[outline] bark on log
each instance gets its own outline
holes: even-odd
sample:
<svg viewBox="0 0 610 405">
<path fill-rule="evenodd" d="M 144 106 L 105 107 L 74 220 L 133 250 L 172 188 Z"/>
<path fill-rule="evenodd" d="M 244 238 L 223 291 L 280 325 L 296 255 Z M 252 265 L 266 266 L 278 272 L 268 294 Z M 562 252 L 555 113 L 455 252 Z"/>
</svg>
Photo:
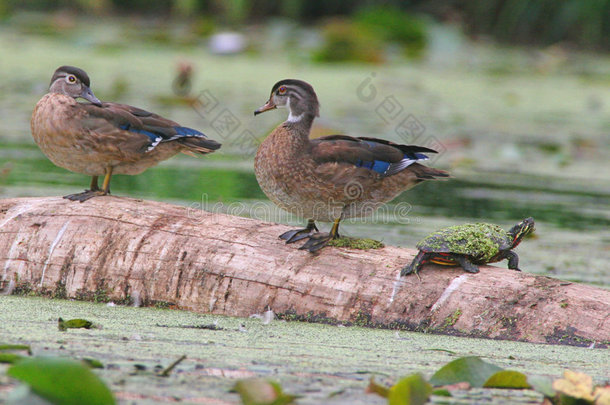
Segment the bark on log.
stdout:
<svg viewBox="0 0 610 405">
<path fill-rule="evenodd" d="M 107 299 L 127 303 L 137 294 L 144 304 L 169 303 L 181 309 L 243 317 L 262 312 L 268 307 L 283 318 L 434 332 L 481 337 L 565 344 L 610 346 L 610 291 L 497 267 L 481 266 L 480 274 L 468 274 L 461 270 L 429 266 L 421 273 L 421 281 L 415 276 L 399 277 L 400 268 L 412 259 L 416 250 L 391 247 L 367 251 L 325 247 L 319 255 L 312 255 L 278 239 L 278 235 L 287 230 L 286 226 L 155 202 L 113 197 L 95 198 L 84 203 L 76 203 L 57 197 L 0 200 L 0 261 L 2 287 L 62 297 L 85 299 Z"/>
</svg>

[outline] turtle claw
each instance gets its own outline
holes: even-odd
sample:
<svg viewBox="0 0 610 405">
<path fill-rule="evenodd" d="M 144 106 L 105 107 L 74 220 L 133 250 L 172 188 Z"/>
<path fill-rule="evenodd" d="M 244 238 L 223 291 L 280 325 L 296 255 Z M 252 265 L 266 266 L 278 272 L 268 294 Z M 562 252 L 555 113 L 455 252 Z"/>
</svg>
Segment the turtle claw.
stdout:
<svg viewBox="0 0 610 405">
<path fill-rule="evenodd" d="M 456 260 L 465 271 L 472 273 L 479 273 L 479 270 L 477 266 L 468 259 L 468 258 L 461 255 L 454 255 L 454 260 Z"/>
<path fill-rule="evenodd" d="M 404 266 L 401 270 L 400 276 L 402 277 L 413 273 L 414 271 L 414 270 L 411 265 Z"/>
<path fill-rule="evenodd" d="M 327 245 L 334 237 L 329 233 L 322 233 L 318 232 L 309 236 L 309 240 L 305 244 L 298 249 L 301 250 L 308 250 L 311 254 L 321 249 Z"/>
</svg>

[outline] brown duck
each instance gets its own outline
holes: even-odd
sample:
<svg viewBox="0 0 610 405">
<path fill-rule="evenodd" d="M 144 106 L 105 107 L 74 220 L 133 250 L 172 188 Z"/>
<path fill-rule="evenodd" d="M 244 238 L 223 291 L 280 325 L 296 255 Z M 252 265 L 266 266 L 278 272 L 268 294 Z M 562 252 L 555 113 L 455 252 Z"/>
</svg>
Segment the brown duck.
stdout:
<svg viewBox="0 0 610 405">
<path fill-rule="evenodd" d="M 319 102 L 312 86 L 300 80 L 288 79 L 276 83 L 266 104 L 254 112 L 255 115 L 279 107 L 286 107 L 289 112 L 288 119 L 274 130 L 259 147 L 255 160 L 255 173 L 260 186 L 269 199 L 288 212 L 308 219 L 308 225 L 303 229 L 291 230 L 279 236 L 288 243 L 308 238 L 307 242 L 300 248 L 314 252 L 325 246 L 331 239 L 339 237 L 338 228 L 341 220 L 347 218 L 360 218 L 370 215 L 381 205 L 393 199 L 406 190 L 425 180 L 448 177 L 447 172 L 422 165 L 417 161 L 428 159 L 425 153 L 436 153 L 433 149 L 412 145 L 401 145 L 377 138 L 332 135 L 310 140 L 309 135 L 313 121 L 319 114 Z M 314 221 L 334 222 L 330 233 L 319 233 Z"/>
<path fill-rule="evenodd" d="M 137 174 L 180 152 L 206 154 L 219 149 L 221 145 L 197 130 L 181 126 L 177 123 L 150 112 L 129 105 L 99 101 L 90 89 L 90 79 L 85 71 L 71 66 L 61 66 L 52 75 L 49 91 L 36 105 L 31 120 L 31 130 L 35 141 L 46 156 L 56 165 L 71 171 L 92 176 L 90 189 L 80 193 L 68 195 L 63 198 L 82 202 L 96 196 L 110 194 L 110 181 L 112 174 Z M 102 188 L 98 188 L 98 176 L 105 176 Z M 77 102 L 76 98 L 82 98 L 90 102 L 83 103 Z"/>
</svg>

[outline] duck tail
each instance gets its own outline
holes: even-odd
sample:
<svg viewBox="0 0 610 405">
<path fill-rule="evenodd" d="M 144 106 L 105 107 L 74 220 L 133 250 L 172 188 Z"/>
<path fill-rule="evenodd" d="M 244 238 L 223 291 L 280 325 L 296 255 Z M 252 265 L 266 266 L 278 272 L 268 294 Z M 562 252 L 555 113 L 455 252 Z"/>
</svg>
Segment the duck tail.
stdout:
<svg viewBox="0 0 610 405">
<path fill-rule="evenodd" d="M 450 173 L 446 171 L 422 165 L 418 163 L 413 163 L 410 167 L 411 171 L 415 174 L 418 182 L 429 180 L 434 180 L 445 179 L 451 177 Z"/>
<path fill-rule="evenodd" d="M 202 137 L 184 137 L 177 140 L 180 144 L 184 145 L 187 149 L 182 152 L 191 155 L 194 153 L 205 154 L 213 152 L 221 147 L 221 144 L 211 139 L 206 138 Z"/>
</svg>

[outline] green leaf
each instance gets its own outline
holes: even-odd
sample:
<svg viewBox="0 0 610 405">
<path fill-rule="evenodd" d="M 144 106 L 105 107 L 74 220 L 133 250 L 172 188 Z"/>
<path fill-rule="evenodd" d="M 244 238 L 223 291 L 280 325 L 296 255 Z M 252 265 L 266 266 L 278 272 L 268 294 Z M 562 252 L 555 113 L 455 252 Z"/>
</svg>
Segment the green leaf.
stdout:
<svg viewBox="0 0 610 405">
<path fill-rule="evenodd" d="M 0 344 L 0 351 L 27 351 L 30 355 L 32 354 L 31 349 L 29 345 L 13 344 Z"/>
<path fill-rule="evenodd" d="M 115 401 L 111 392 L 103 382 L 82 362 L 68 359 L 49 357 L 33 357 L 23 359 L 10 367 L 7 371 L 8 375 L 29 385 L 33 392 L 55 404 L 70 405 L 88 404 L 93 405 L 114 405 Z"/>
<path fill-rule="evenodd" d="M 455 360 L 447 364 L 437 371 L 430 379 L 430 383 L 436 386 L 447 385 L 463 382 L 467 382 L 473 387 L 482 387 L 484 383 L 488 380 L 490 376 L 503 369 L 491 363 L 484 362 L 480 357 L 473 356 L 471 357 L 463 357 Z"/>
<path fill-rule="evenodd" d="M 497 388 L 520 389 L 524 389 L 531 388 L 527 381 L 527 376 L 521 372 L 510 370 L 503 370 L 497 372 L 491 376 L 489 378 L 484 384 L 483 387 L 488 388 Z"/>
<path fill-rule="evenodd" d="M 81 361 L 86 365 L 91 368 L 96 368 L 103 369 L 104 367 L 103 363 L 100 361 L 96 359 L 92 358 L 83 358 Z"/>
<path fill-rule="evenodd" d="M 441 389 L 435 389 L 432 393 L 432 395 L 439 396 L 448 397 L 452 397 L 450 391 L 444 388 L 439 388 Z"/>
<path fill-rule="evenodd" d="M 58 329 L 61 331 L 66 331 L 66 329 L 71 328 L 81 328 L 90 329 L 93 325 L 93 323 L 87 320 L 83 319 L 73 319 L 64 321 L 62 318 L 58 318 Z"/>
<path fill-rule="evenodd" d="M 535 375 L 533 376 L 528 376 L 527 381 L 532 388 L 533 389 L 538 392 L 549 398 L 553 398 L 556 393 L 552 386 L 552 381 L 549 377 Z"/>
<path fill-rule="evenodd" d="M 0 363 L 14 363 L 19 360 L 23 358 L 23 356 L 13 353 L 0 353 Z"/>
<path fill-rule="evenodd" d="M 430 384 L 426 382 L 422 376 L 418 374 L 414 374 L 400 380 L 393 386 L 389 389 L 388 402 L 389 405 L 422 405 L 426 403 L 432 391 L 432 388 Z"/>
<path fill-rule="evenodd" d="M 276 382 L 258 378 L 251 378 L 253 379 L 240 380 L 234 385 L 233 390 L 239 394 L 244 405 L 283 405 L 292 404 L 297 397 L 295 396 L 283 393 L 280 385 Z"/>
</svg>

